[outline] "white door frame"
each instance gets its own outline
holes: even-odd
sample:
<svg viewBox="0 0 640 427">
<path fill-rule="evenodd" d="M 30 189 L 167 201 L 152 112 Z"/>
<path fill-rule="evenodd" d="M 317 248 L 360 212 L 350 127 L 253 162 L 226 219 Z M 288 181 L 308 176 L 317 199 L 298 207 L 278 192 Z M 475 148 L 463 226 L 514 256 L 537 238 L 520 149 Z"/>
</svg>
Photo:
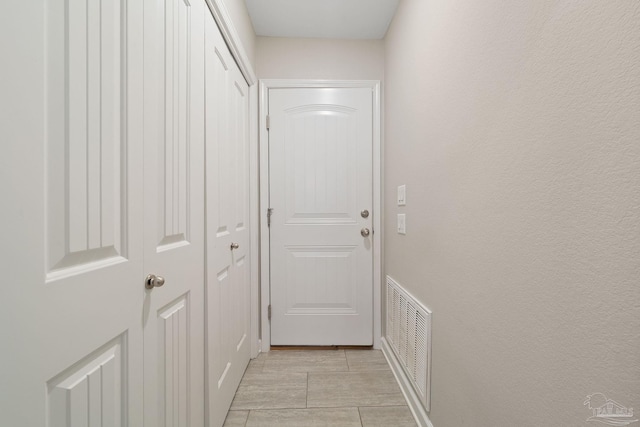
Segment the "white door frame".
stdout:
<svg viewBox="0 0 640 427">
<path fill-rule="evenodd" d="M 380 81 L 376 80 L 294 80 L 260 79 L 259 84 L 259 149 L 260 201 L 259 210 L 260 232 L 260 293 L 261 351 L 266 352 L 270 351 L 270 322 L 268 318 L 268 307 L 270 303 L 270 258 L 269 229 L 267 223 L 267 210 L 269 206 L 269 178 L 268 133 L 266 126 L 266 113 L 268 109 L 268 89 L 285 88 L 371 88 L 373 95 L 373 314 L 373 328 L 374 348 L 381 349 L 381 283 L 382 271 L 381 242 L 383 234 L 382 226 L 381 191 L 382 168 L 381 157 L 381 118 Z M 258 323 L 258 312 L 252 312 L 252 326 Z M 252 341 L 258 342 L 260 338 L 256 328 Z"/>
</svg>

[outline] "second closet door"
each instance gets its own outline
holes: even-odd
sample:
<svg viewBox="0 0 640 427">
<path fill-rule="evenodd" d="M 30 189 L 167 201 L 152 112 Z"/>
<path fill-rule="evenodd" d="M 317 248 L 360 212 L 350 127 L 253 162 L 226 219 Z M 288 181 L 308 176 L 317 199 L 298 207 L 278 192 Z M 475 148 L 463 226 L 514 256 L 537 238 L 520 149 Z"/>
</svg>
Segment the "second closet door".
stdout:
<svg viewBox="0 0 640 427">
<path fill-rule="evenodd" d="M 206 266 L 206 310 L 209 425 L 213 427 L 222 425 L 250 357 L 249 329 L 250 325 L 250 297 L 248 205 L 248 163 L 248 109 L 249 105 L 247 84 L 232 57 L 212 17 L 206 13 L 205 22 L 205 118 L 206 184 Z"/>
<path fill-rule="evenodd" d="M 142 317 L 144 331 L 144 395 L 145 409 L 144 426 L 149 427 L 173 427 L 202 426 L 204 422 L 204 314 L 203 310 L 204 254 L 204 15 L 206 11 L 204 0 L 145 0 L 144 130 L 144 210 L 143 214 L 144 244 L 144 275 L 151 274 L 158 276 L 145 290 L 141 279 L 139 285 L 144 294 Z"/>
</svg>

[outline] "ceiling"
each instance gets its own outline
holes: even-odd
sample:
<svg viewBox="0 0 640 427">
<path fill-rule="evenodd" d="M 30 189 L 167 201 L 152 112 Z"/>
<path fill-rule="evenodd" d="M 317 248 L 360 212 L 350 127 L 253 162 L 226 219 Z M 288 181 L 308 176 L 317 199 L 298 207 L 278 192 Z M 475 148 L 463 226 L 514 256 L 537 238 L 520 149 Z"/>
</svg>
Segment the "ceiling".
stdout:
<svg viewBox="0 0 640 427">
<path fill-rule="evenodd" d="M 399 0 L 245 0 L 257 36 L 318 38 L 367 39 L 380 39 L 384 37 L 395 11 Z"/>
</svg>

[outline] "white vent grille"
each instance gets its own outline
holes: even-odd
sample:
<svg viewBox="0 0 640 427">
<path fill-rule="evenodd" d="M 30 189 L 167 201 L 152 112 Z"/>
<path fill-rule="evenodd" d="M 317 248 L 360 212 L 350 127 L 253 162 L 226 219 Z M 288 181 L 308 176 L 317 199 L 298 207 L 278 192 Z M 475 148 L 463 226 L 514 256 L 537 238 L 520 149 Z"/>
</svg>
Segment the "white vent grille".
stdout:
<svg viewBox="0 0 640 427">
<path fill-rule="evenodd" d="M 392 279 L 387 275 L 387 311 L 386 338 L 427 411 L 430 411 L 430 376 L 431 354 L 431 312 L 421 304 Z"/>
</svg>

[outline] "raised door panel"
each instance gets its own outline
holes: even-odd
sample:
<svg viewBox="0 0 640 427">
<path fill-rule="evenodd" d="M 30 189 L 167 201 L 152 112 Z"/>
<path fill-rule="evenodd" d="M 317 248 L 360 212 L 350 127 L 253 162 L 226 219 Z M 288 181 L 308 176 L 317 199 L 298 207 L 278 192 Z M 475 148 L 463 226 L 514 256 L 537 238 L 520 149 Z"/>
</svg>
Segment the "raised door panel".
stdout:
<svg viewBox="0 0 640 427">
<path fill-rule="evenodd" d="M 232 363 L 229 357 L 229 344 L 233 335 L 229 326 L 235 323 L 231 320 L 234 316 L 233 308 L 230 303 L 221 303 L 222 301 L 231 302 L 232 287 L 233 285 L 229 275 L 229 267 L 226 267 L 215 275 L 215 280 L 213 283 L 209 282 L 207 316 L 207 323 L 209 332 L 208 337 L 208 349 L 209 357 L 208 362 L 210 378 L 210 382 L 209 387 L 222 388 Z M 216 292 L 215 296 L 211 295 Z"/>
<path fill-rule="evenodd" d="M 248 343 L 250 315 L 249 308 L 250 301 L 249 296 L 249 283 L 248 279 L 250 275 L 248 268 L 247 256 L 244 254 L 239 254 L 234 261 L 235 266 L 233 274 L 233 293 L 230 300 L 233 312 L 233 323 L 230 347 L 232 351 L 230 358 L 236 360 L 239 367 L 239 371 L 243 372 L 248 360 L 249 343 Z"/>
<path fill-rule="evenodd" d="M 121 336 L 79 362 L 71 368 L 47 382 L 47 404 L 48 410 L 47 419 L 49 427 L 113 427 L 123 425 L 123 415 L 126 411 L 126 400 L 124 399 L 123 386 L 126 382 L 126 358 L 123 352 L 124 337 Z"/>
<path fill-rule="evenodd" d="M 283 285 L 286 289 L 285 315 L 305 315 L 358 314 L 357 273 L 356 246 L 315 246 L 308 247 L 294 246 L 287 248 L 285 283 Z"/>
<path fill-rule="evenodd" d="M 51 280 L 120 261 L 127 255 L 126 236 L 126 187 L 127 138 L 123 126 L 123 115 L 126 111 L 127 91 L 125 44 L 126 9 L 121 1 L 99 2 L 76 0 L 67 2 L 49 1 L 47 29 L 47 164 L 47 278 Z"/>
<path fill-rule="evenodd" d="M 248 90 L 246 82 L 235 67 L 231 74 L 230 103 L 229 107 L 233 113 L 230 118 L 231 148 L 233 152 L 232 162 L 233 168 L 233 180 L 226 181 L 233 195 L 232 209 L 228 209 L 233 213 L 233 225 L 236 232 L 243 233 L 247 230 L 248 214 L 248 128 Z"/>
<path fill-rule="evenodd" d="M 161 147 L 158 151 L 158 162 L 157 167 L 160 193 L 158 210 L 163 213 L 158 225 L 158 250 L 168 249 L 173 245 L 188 242 L 189 223 L 190 215 L 189 209 L 190 187 L 189 173 L 190 149 L 190 121 L 192 113 L 190 100 L 192 67 L 191 54 L 191 5 L 186 0 L 164 0 L 164 77 L 161 89 L 161 104 L 163 108 L 161 126 Z"/>
<path fill-rule="evenodd" d="M 287 109 L 284 113 L 284 140 L 283 153 L 285 157 L 286 191 L 286 224 L 355 224 L 357 219 L 352 216 L 356 211 L 357 169 L 353 166 L 358 164 L 356 146 L 351 142 L 357 140 L 356 130 L 352 116 L 357 111 L 346 106 L 330 105 L 306 105 Z"/>
<path fill-rule="evenodd" d="M 188 354 L 190 346 L 189 323 L 190 314 L 189 309 L 189 302 L 187 297 L 181 297 L 176 301 L 159 310 L 157 315 L 158 321 L 158 362 L 159 418 L 157 426 L 188 426 L 190 402 L 191 395 L 188 388 L 189 361 Z"/>
<path fill-rule="evenodd" d="M 145 198 L 149 221 L 153 221 L 153 244 L 158 253 L 188 245 L 192 238 L 193 199 L 200 197 L 193 190 L 193 162 L 197 160 L 201 146 L 202 130 L 195 123 L 202 125 L 202 96 L 200 90 L 202 83 L 202 52 L 196 48 L 202 44 L 202 34 L 198 34 L 203 17 L 193 9 L 202 9 L 202 0 L 191 3 L 184 0 L 147 0 L 145 15 L 145 166 L 146 191 Z"/>
<path fill-rule="evenodd" d="M 233 115 L 228 107 L 230 74 L 229 69 L 232 60 L 225 50 L 227 47 L 217 44 L 207 45 L 207 52 L 205 60 L 206 78 L 206 148 L 208 177 L 207 182 L 207 198 L 216 201 L 207 205 L 207 220 L 208 226 L 213 226 L 216 240 L 229 236 L 234 228 L 234 191 L 235 180 L 228 179 L 234 175 L 235 160 L 231 145 L 219 143 L 223 141 L 228 141 L 230 137 L 230 119 Z M 207 27 L 207 42 L 212 39 L 217 28 Z"/>
</svg>

